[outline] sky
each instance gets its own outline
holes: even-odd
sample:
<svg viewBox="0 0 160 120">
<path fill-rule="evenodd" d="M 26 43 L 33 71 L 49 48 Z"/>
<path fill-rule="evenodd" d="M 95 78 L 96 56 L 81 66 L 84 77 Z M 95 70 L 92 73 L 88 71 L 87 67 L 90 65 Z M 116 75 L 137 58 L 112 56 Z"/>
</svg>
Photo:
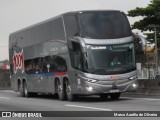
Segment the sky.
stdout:
<svg viewBox="0 0 160 120">
<path fill-rule="evenodd" d="M 21 29 L 34 24 L 45 20 L 60 14 L 71 11 L 84 10 L 111 10 L 109 9 L 116 10 L 120 10 L 126 13 L 128 11 L 137 7 L 145 7 L 149 4 L 151 0 L 0 0 L 0 61 L 10 58 L 8 56 L 8 42 L 9 34 L 13 32 Z M 140 17 L 136 17 L 138 18 L 129 18 L 130 24 L 132 24 L 136 21 L 142 18 Z"/>
</svg>

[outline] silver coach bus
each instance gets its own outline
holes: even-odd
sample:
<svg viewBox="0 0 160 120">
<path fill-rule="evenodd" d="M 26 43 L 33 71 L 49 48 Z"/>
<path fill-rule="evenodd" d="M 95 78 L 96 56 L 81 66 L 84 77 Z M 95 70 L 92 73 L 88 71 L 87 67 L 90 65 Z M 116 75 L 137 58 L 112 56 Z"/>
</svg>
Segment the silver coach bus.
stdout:
<svg viewBox="0 0 160 120">
<path fill-rule="evenodd" d="M 9 39 L 9 54 L 11 77 L 10 75 L 12 89 L 15 91 L 19 91 L 21 96 L 29 97 L 34 94 L 41 93 L 47 93 L 58 94 L 59 100 L 65 100 L 66 98 L 70 101 L 72 101 L 79 95 L 99 95 L 101 99 L 106 99 L 109 95 L 111 99 L 118 99 L 123 91 L 136 90 L 136 85 L 135 83 L 137 79 L 136 74 L 135 54 L 134 47 L 134 41 L 130 26 L 126 16 L 122 11 L 107 10 L 105 11 L 79 11 L 66 13 L 18 31 L 10 34 Z"/>
</svg>

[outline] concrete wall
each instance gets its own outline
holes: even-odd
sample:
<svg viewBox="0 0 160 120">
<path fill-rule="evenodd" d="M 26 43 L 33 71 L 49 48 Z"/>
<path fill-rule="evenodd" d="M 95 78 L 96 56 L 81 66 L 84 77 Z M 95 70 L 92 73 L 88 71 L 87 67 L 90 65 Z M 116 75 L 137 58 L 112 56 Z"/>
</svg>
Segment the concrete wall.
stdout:
<svg viewBox="0 0 160 120">
<path fill-rule="evenodd" d="M 10 74 L 9 70 L 1 70 L 0 68 L 0 89 L 11 89 L 10 82 Z"/>
</svg>

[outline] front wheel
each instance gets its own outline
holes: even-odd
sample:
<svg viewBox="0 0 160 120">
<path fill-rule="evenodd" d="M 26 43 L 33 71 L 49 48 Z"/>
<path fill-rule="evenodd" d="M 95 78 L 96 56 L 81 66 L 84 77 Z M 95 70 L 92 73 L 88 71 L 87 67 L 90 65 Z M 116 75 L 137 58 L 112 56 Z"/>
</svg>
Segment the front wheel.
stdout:
<svg viewBox="0 0 160 120">
<path fill-rule="evenodd" d="M 103 101 L 108 99 L 108 94 L 100 94 L 100 99 Z"/>
<path fill-rule="evenodd" d="M 66 80 L 66 89 L 67 97 L 68 101 L 74 101 L 76 99 L 76 95 L 74 95 L 73 96 L 71 87 L 68 80 L 67 82 Z"/>
<path fill-rule="evenodd" d="M 110 98 L 113 100 L 118 100 L 121 94 L 122 93 L 112 93 L 111 95 L 110 93 Z"/>
<path fill-rule="evenodd" d="M 30 94 L 32 93 L 28 92 L 27 83 L 25 81 L 23 87 L 24 85 L 24 96 L 26 97 L 30 97 L 32 95 Z"/>
</svg>

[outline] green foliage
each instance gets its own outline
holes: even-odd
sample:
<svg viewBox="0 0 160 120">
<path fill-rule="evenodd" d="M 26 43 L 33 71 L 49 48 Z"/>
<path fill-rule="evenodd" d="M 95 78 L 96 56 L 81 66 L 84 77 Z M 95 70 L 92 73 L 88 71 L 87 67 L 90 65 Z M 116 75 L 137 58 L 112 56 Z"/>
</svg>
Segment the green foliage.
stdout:
<svg viewBox="0 0 160 120">
<path fill-rule="evenodd" d="M 138 7 L 133 10 L 128 11 L 128 16 L 133 17 L 141 16 L 144 18 L 141 20 L 136 22 L 132 25 L 132 29 L 138 29 L 142 31 L 142 32 L 145 31 L 149 30 L 150 31 L 155 31 L 155 28 L 150 26 L 159 26 L 157 29 L 157 34 L 158 46 L 160 46 L 160 4 L 160 0 L 152 0 L 150 4 L 146 7 L 144 8 L 140 8 Z M 147 39 L 152 40 L 150 39 L 154 40 L 154 33 L 150 33 L 148 34 L 147 35 Z"/>
</svg>

